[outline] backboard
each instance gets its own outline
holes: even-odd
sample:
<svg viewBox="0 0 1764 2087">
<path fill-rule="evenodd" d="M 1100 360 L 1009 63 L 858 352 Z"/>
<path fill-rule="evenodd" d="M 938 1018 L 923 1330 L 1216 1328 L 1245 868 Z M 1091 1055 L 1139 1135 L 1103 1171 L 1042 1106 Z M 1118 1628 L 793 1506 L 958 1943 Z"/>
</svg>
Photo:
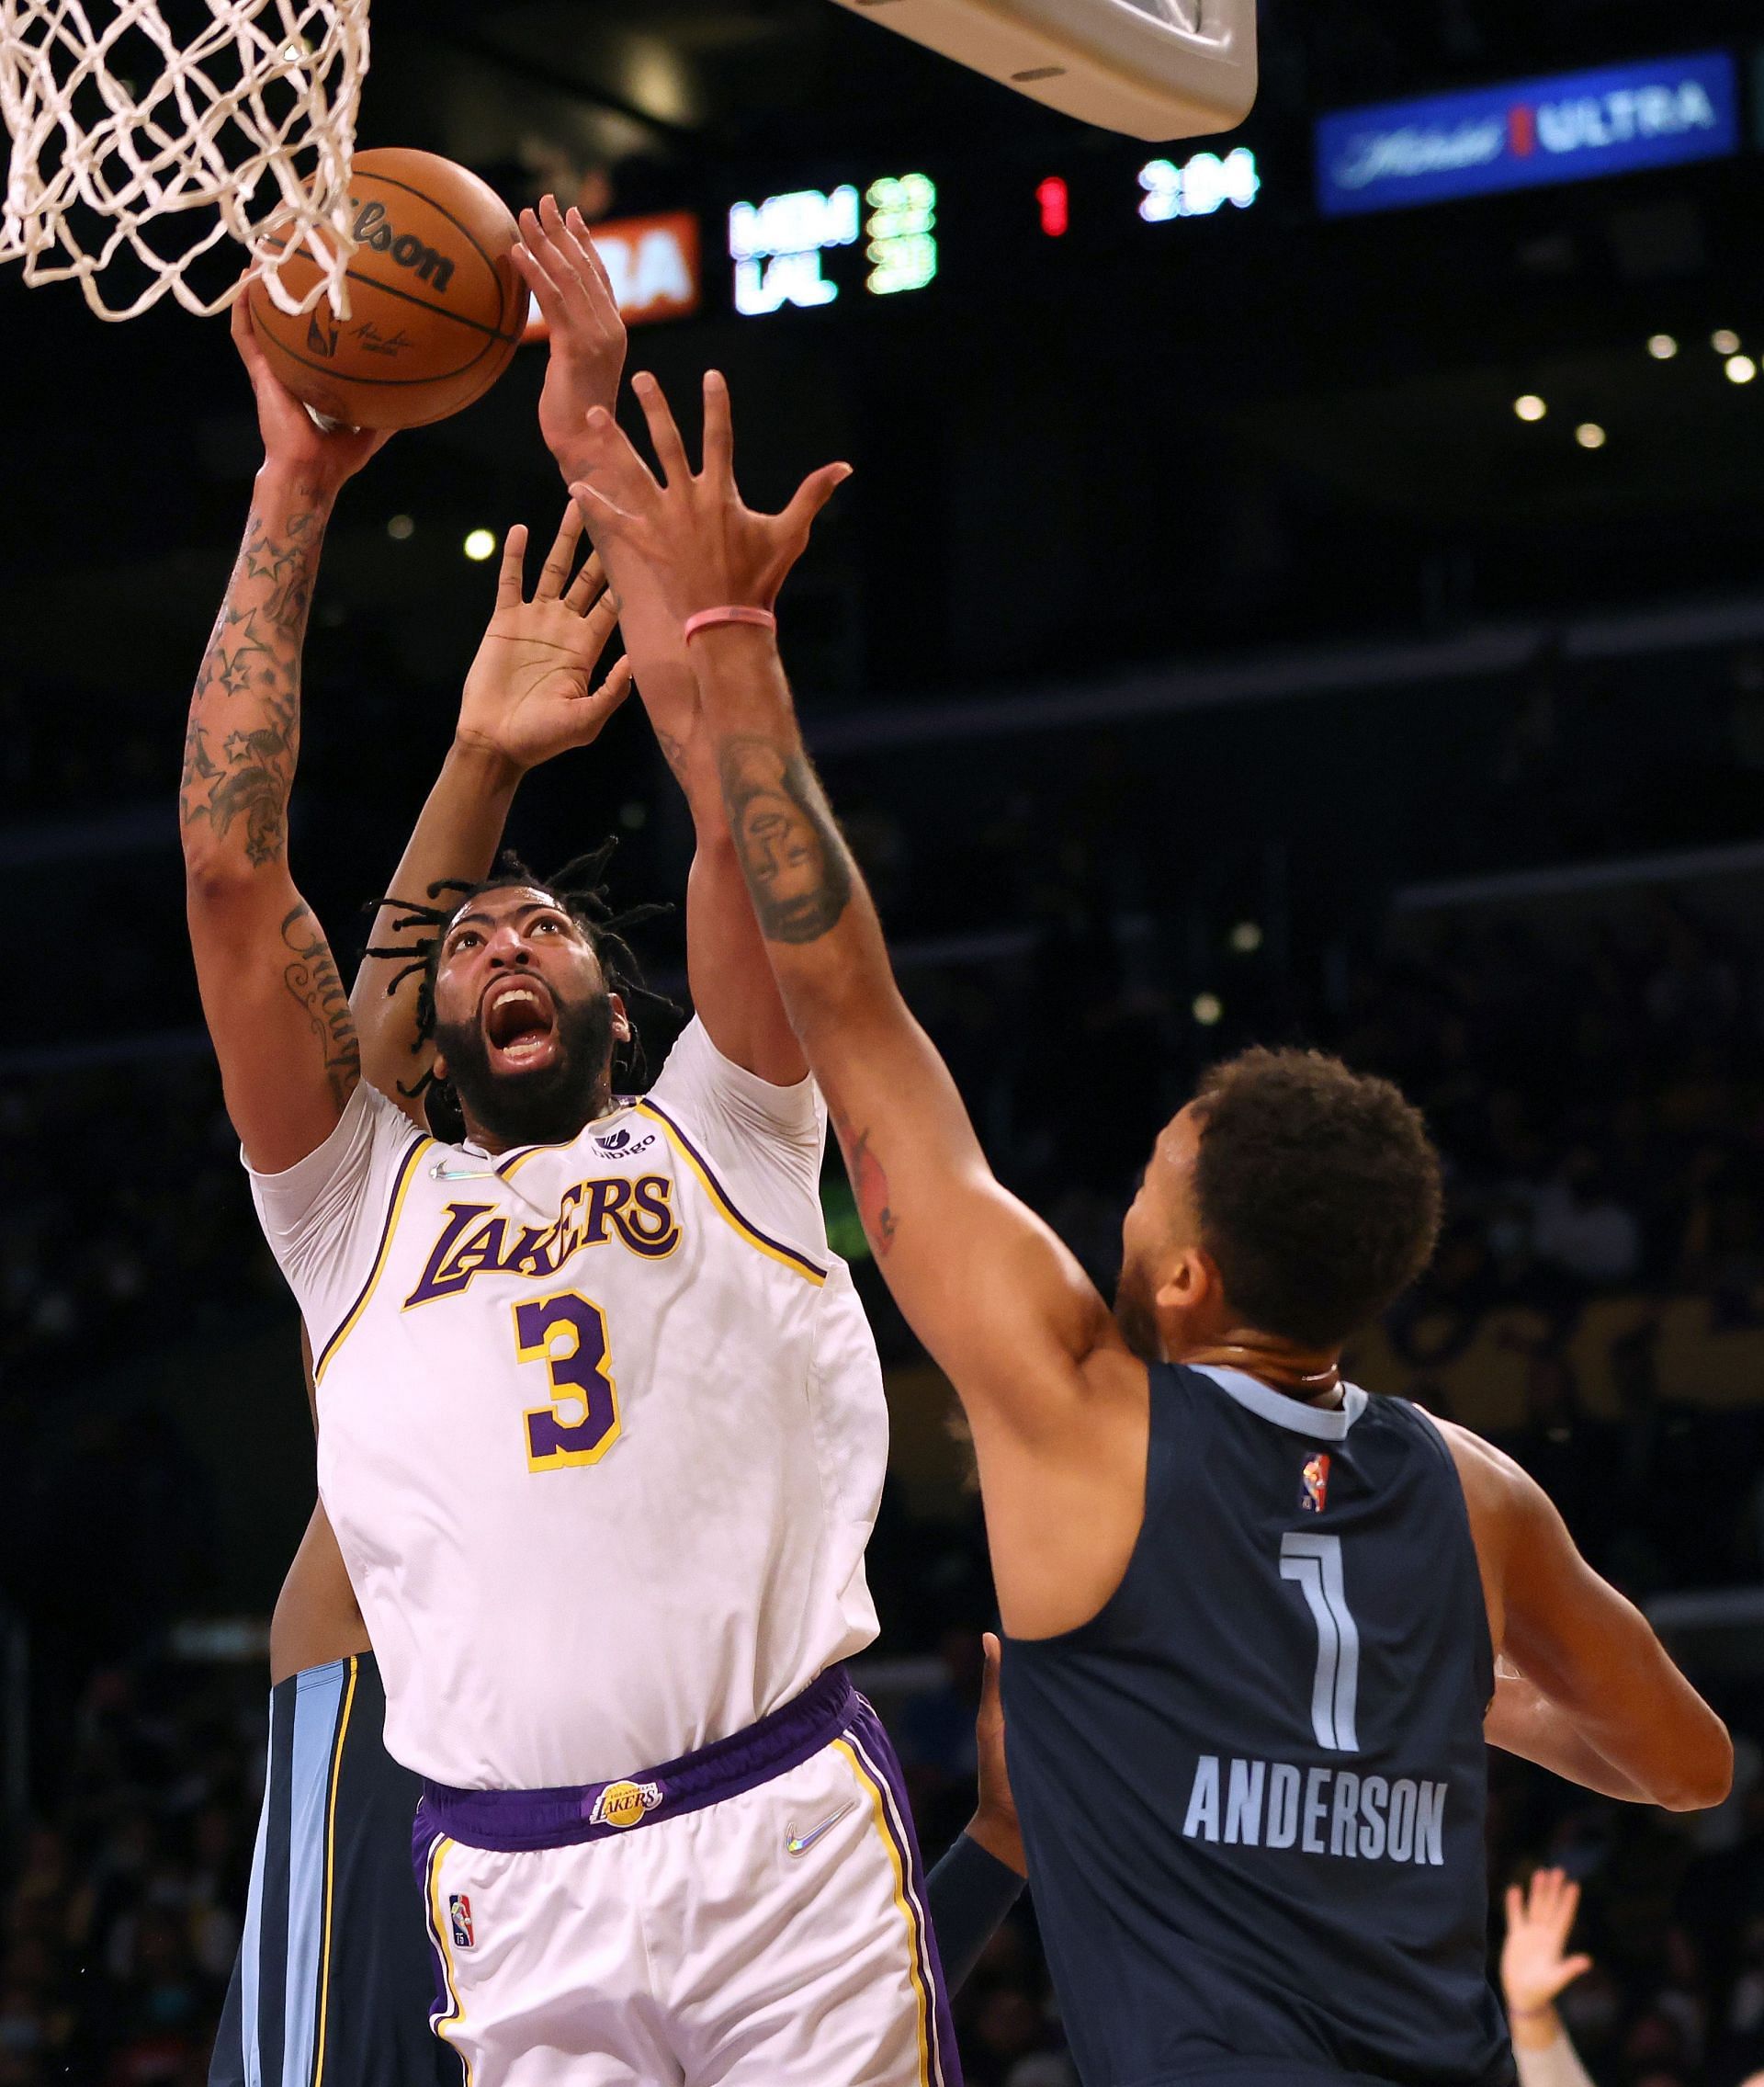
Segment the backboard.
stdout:
<svg viewBox="0 0 1764 2087">
<path fill-rule="evenodd" d="M 1256 0 L 837 0 L 839 4 L 1021 92 L 1085 121 L 1151 142 L 1226 131 L 1244 119 L 1254 102 L 1257 85 Z"/>
</svg>

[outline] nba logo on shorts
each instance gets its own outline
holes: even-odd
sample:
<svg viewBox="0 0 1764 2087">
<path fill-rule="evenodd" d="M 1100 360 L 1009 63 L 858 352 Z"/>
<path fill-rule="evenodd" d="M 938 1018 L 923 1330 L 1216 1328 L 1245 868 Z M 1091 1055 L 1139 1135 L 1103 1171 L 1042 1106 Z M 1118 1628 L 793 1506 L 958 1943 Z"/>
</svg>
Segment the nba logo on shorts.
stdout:
<svg viewBox="0 0 1764 2087">
<path fill-rule="evenodd" d="M 472 1918 L 469 1895 L 450 1895 L 448 1902 L 452 1940 L 456 1948 L 466 1949 L 472 1947 L 474 1939 Z"/>
<path fill-rule="evenodd" d="M 1301 1510 L 1321 1514 L 1326 1508 L 1331 1458 L 1326 1452 L 1317 1452 L 1304 1465 L 1302 1472 Z"/>
</svg>

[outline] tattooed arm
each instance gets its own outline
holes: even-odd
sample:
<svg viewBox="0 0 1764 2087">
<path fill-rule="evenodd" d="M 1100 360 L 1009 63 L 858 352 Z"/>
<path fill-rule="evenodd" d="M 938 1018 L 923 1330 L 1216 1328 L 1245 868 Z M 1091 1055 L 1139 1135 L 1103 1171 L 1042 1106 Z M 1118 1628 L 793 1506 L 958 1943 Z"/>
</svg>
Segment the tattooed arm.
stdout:
<svg viewBox="0 0 1764 2087">
<path fill-rule="evenodd" d="M 288 864 L 288 806 L 299 749 L 300 658 L 324 530 L 338 490 L 385 438 L 351 432 L 324 437 L 266 369 L 242 298 L 234 309 L 233 334 L 253 380 L 266 447 L 243 542 L 196 684 L 189 714 L 179 805 L 188 918 L 201 994 L 232 1117 L 252 1165 L 264 1172 L 282 1171 L 315 1149 L 335 1125 L 359 1077 L 358 1046 L 345 992 L 322 929 L 293 882 Z"/>
<path fill-rule="evenodd" d="M 827 1098 L 863 1219 L 882 1272 L 910 1325 L 951 1378 L 972 1421 L 1003 1616 L 1013 1633 L 1038 1636 L 1084 1619 L 1087 1574 L 1107 1593 L 1125 1561 L 1089 1552 L 1077 1563 L 1061 1533 L 1121 1526 L 1115 1503 L 1143 1492 L 1147 1377 L 1132 1363 L 1102 1299 L 1054 1233 L 994 1179 L 949 1072 L 898 991 L 874 905 L 807 759 L 774 634 L 748 623 L 707 629 L 691 645 L 733 841 L 787 1012 Z M 595 416 L 592 472 L 576 488 L 616 579 L 621 556 L 648 563 L 681 617 L 726 604 L 769 608 L 819 510 L 845 473 L 835 466 L 809 480 L 782 516 L 758 516 L 742 506 L 731 475 L 727 392 L 715 376 L 706 380 L 705 471 L 694 478 L 658 391 L 643 395 L 668 483 L 660 487 L 607 416 Z"/>
<path fill-rule="evenodd" d="M 774 1085 L 794 1085 L 808 1071 L 768 965 L 728 832 L 711 750 L 698 732 L 698 689 L 680 628 L 649 571 L 632 561 L 616 578 L 620 623 L 642 701 L 669 768 L 687 797 L 696 842 L 686 893 L 688 982 L 695 1010 L 719 1053 Z M 616 403 L 627 338 L 611 285 L 578 210 L 562 212 L 549 197 L 521 216 L 522 241 L 514 256 L 547 323 L 551 348 L 540 405 L 541 430 L 568 482 L 586 463 L 587 415 Z"/>
</svg>

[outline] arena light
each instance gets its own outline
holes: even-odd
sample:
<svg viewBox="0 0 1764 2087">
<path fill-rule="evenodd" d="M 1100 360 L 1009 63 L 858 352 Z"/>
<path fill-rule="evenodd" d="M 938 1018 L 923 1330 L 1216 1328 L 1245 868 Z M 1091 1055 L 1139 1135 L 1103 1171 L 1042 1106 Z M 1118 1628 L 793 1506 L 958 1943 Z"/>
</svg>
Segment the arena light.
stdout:
<svg viewBox="0 0 1764 2087">
<path fill-rule="evenodd" d="M 1145 193 L 1138 212 L 1146 222 L 1163 222 L 1181 217 L 1209 216 L 1217 213 L 1227 201 L 1241 210 L 1252 207 L 1262 187 L 1255 153 L 1247 147 L 1238 147 L 1223 157 L 1212 152 L 1200 152 L 1180 165 L 1166 158 L 1154 159 L 1139 170 L 1138 182 Z"/>
<path fill-rule="evenodd" d="M 1192 1007 L 1193 1017 L 1199 1026 L 1209 1027 L 1216 1026 L 1222 1020 L 1224 1012 L 1223 1003 L 1216 994 L 1204 991 L 1194 998 Z"/>
<path fill-rule="evenodd" d="M 387 535 L 396 541 L 409 540 L 414 533 L 415 525 L 413 517 L 406 514 L 398 514 L 391 516 L 387 522 Z"/>
<path fill-rule="evenodd" d="M 1252 921 L 1245 920 L 1236 924 L 1230 931 L 1229 945 L 1234 952 L 1240 955 L 1252 955 L 1260 949 L 1263 941 L 1263 932 L 1260 924 Z"/>
<path fill-rule="evenodd" d="M 1711 345 L 1716 354 L 1724 357 L 1734 356 L 1739 352 L 1742 346 L 1740 335 L 1730 329 L 1721 329 L 1713 334 Z"/>
<path fill-rule="evenodd" d="M 1735 354 L 1729 357 L 1725 364 L 1725 373 L 1729 380 L 1737 385 L 1750 384 L 1757 377 L 1758 372 L 1758 363 L 1751 357 L 1744 354 Z"/>
<path fill-rule="evenodd" d="M 1548 409 L 1544 399 L 1535 394 L 1524 394 L 1514 401 L 1513 412 L 1522 422 L 1534 423 L 1542 421 L 1545 416 Z"/>
<path fill-rule="evenodd" d="M 464 540 L 463 549 L 466 557 L 475 562 L 487 561 L 494 556 L 498 548 L 498 539 L 495 532 L 486 527 L 477 527 L 469 532 Z"/>
<path fill-rule="evenodd" d="M 1596 423 L 1587 422 L 1577 426 L 1576 432 L 1577 442 L 1583 449 L 1593 450 L 1602 449 L 1608 443 L 1608 435 L 1603 426 Z"/>
<path fill-rule="evenodd" d="M 1664 361 L 1675 358 L 1679 351 L 1678 340 L 1671 335 L 1660 333 L 1651 336 L 1647 344 L 1649 355 L 1656 360 Z"/>
</svg>

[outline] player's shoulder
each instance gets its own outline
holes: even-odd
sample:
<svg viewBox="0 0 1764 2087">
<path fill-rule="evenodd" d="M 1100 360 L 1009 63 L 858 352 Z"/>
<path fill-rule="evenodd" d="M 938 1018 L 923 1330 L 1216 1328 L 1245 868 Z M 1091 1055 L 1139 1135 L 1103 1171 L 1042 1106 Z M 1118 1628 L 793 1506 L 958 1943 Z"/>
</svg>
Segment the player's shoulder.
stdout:
<svg viewBox="0 0 1764 2087">
<path fill-rule="evenodd" d="M 1515 1539 L 1554 1512 L 1543 1489 L 1511 1457 L 1469 1429 L 1418 1408 L 1413 1408 L 1441 1436 L 1459 1477 L 1477 1550 L 1486 1559 L 1508 1556 Z"/>
<path fill-rule="evenodd" d="M 695 1125 L 706 1136 L 725 1129 L 819 1146 L 825 1124 L 824 1105 L 812 1077 L 786 1086 L 777 1086 L 725 1054 L 700 1018 L 695 1015 L 681 1032 L 645 1097 L 651 1107 Z"/>
<path fill-rule="evenodd" d="M 1440 1436 L 1467 1486 L 1474 1483 L 1481 1491 L 1509 1492 L 1533 1482 L 1512 1457 L 1468 1428 L 1433 1413 L 1419 1404 L 1410 1404 L 1409 1410 Z"/>
</svg>

